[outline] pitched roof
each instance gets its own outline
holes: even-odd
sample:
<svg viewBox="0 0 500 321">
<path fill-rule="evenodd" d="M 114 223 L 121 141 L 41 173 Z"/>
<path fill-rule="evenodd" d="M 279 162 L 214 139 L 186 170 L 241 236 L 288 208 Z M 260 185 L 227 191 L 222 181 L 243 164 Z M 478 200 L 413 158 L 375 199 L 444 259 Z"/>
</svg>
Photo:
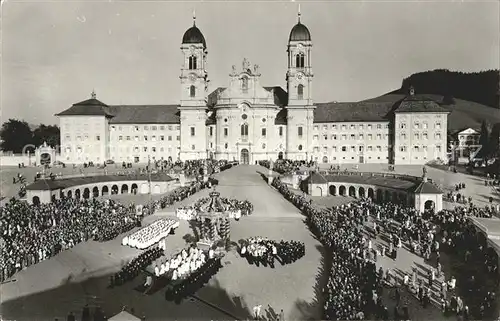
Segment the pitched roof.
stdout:
<svg viewBox="0 0 500 321">
<path fill-rule="evenodd" d="M 326 178 L 322 175 L 319 173 L 315 171 L 313 171 L 309 177 L 306 180 L 307 183 L 316 184 L 325 184 L 328 182 Z"/>
<path fill-rule="evenodd" d="M 73 104 L 71 107 L 55 115 L 58 116 L 83 115 L 88 116 L 105 116 L 110 117 L 109 106 L 98 100 L 94 98 L 93 98 Z"/>
<path fill-rule="evenodd" d="M 421 95 L 409 95 L 402 100 L 395 112 L 440 112 L 445 113 L 443 112 L 449 113 L 449 111 L 441 106 L 434 100 L 425 96 Z"/>
<path fill-rule="evenodd" d="M 435 185 L 429 182 L 423 181 L 420 184 L 416 185 L 415 189 L 412 191 L 416 194 L 443 194 L 443 192 Z"/>
<path fill-rule="evenodd" d="M 179 116 L 178 105 L 116 105 L 109 107 L 111 114 L 115 116 L 110 121 L 110 123 L 119 124 L 125 124 L 129 123 L 140 124 L 179 124 L 180 120 Z"/>
<path fill-rule="evenodd" d="M 392 102 L 377 103 L 355 102 L 341 103 L 332 102 L 328 103 L 321 103 L 315 104 L 316 107 L 314 111 L 314 123 L 335 122 L 362 121 L 388 121 L 393 104 Z"/>
</svg>

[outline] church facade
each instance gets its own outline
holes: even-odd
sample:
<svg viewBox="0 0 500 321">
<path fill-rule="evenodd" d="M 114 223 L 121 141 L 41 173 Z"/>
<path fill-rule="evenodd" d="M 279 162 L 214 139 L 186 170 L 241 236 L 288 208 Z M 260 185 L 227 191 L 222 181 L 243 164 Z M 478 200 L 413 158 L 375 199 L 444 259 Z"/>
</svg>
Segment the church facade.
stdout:
<svg viewBox="0 0 500 321">
<path fill-rule="evenodd" d="M 286 90 L 279 86 L 262 86 L 260 68 L 244 59 L 241 66 L 233 66 L 229 75 L 229 85 L 208 92 L 209 77 L 205 68 L 208 57 L 206 38 L 195 24 L 184 33 L 181 46 L 184 59 L 180 79 L 181 100 L 178 105 L 108 105 L 97 99 L 94 92 L 91 99 L 77 103 L 58 114 L 61 131 L 61 160 L 68 163 L 99 162 L 107 161 L 144 163 L 161 159 L 182 160 L 211 158 L 252 164 L 260 160 L 278 159 L 309 160 L 333 164 L 356 163 L 424 164 L 434 159 L 446 160 L 447 118 L 448 112 L 433 101 L 410 91 L 407 97 L 397 102 L 315 103 L 313 99 L 313 42 L 308 28 L 300 22 L 300 12 L 298 21 L 290 32 L 287 50 Z"/>
</svg>

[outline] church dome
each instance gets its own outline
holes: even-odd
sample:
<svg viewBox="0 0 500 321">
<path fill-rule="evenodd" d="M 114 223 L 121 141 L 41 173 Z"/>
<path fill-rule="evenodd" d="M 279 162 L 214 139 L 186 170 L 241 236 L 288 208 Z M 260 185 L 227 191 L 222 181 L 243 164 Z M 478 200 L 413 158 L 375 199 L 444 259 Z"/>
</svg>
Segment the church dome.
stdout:
<svg viewBox="0 0 500 321">
<path fill-rule="evenodd" d="M 183 36 L 182 43 L 183 44 L 196 44 L 203 43 L 204 48 L 206 48 L 206 42 L 204 37 L 200 30 L 194 25 L 186 31 Z"/>
<path fill-rule="evenodd" d="M 311 41 L 311 36 L 309 31 L 307 27 L 300 22 L 298 22 L 292 29 L 290 33 L 289 41 Z"/>
</svg>

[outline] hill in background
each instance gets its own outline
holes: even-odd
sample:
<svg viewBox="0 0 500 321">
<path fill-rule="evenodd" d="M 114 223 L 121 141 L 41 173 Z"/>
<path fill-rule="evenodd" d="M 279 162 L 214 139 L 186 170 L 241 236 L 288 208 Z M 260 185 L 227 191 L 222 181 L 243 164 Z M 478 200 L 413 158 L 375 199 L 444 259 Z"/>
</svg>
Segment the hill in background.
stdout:
<svg viewBox="0 0 500 321">
<path fill-rule="evenodd" d="M 454 99 L 454 104 L 448 105 L 443 105 L 442 103 L 444 96 L 442 95 L 428 94 L 423 94 L 432 99 L 438 103 L 444 108 L 450 111 L 448 119 L 448 131 L 455 131 L 470 127 L 480 130 L 482 121 L 486 121 L 490 127 L 500 122 L 500 109 L 495 109 L 478 103 L 460 99 Z M 363 102 L 388 102 L 395 103 L 404 98 L 407 94 L 396 94 L 393 93 L 366 100 Z"/>
<path fill-rule="evenodd" d="M 401 88 L 388 94 L 406 94 L 412 85 L 415 89 L 416 93 L 441 95 L 450 99 L 451 97 L 464 100 L 499 109 L 500 99 L 500 74 L 499 70 L 492 70 L 470 73 L 451 71 L 444 69 L 435 69 L 437 70 L 416 73 L 402 80 Z"/>
</svg>

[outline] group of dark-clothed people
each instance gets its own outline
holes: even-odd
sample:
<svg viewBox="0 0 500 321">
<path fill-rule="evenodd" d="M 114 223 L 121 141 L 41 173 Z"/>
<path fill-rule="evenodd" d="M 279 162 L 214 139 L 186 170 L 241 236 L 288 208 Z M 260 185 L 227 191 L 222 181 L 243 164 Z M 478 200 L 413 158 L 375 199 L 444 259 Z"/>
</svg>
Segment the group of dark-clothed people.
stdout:
<svg viewBox="0 0 500 321">
<path fill-rule="evenodd" d="M 324 290 L 326 296 L 323 317 L 330 320 L 360 320 L 374 316 L 382 318 L 388 317 L 387 308 L 385 308 L 380 298 L 383 290 L 382 283 L 382 278 L 376 271 L 375 263 L 367 257 L 363 258 L 362 253 L 366 252 L 367 246 L 362 237 L 361 226 L 367 218 L 360 204 L 352 203 L 327 210 L 314 207 L 311 201 L 291 191 L 278 178 L 273 181 L 274 187 L 307 216 L 307 221 L 310 228 L 323 245 L 329 249 L 331 268 L 328 268 L 329 274 L 327 285 Z"/>
<path fill-rule="evenodd" d="M 300 170 L 300 168 L 304 166 L 309 167 L 313 166 L 314 162 L 299 161 L 295 160 L 281 159 L 282 160 L 277 159 L 273 164 L 273 166 L 272 170 L 280 174 L 287 174 L 296 171 Z M 263 160 L 265 161 L 259 161 L 258 164 L 269 169 L 271 165 L 271 162 L 267 160 Z"/>
<path fill-rule="evenodd" d="M 165 254 L 162 248 L 155 247 L 142 252 L 139 256 L 135 258 L 127 264 L 118 272 L 110 277 L 110 287 L 123 285 L 125 283 L 132 280 L 136 277 L 148 266 L 154 261 Z"/>
<path fill-rule="evenodd" d="M 222 257 L 219 256 L 210 257 L 200 268 L 189 274 L 176 280 L 171 280 L 167 286 L 165 296 L 166 300 L 179 302 L 188 296 L 193 294 L 203 286 L 208 283 L 211 277 L 215 275 L 222 267 Z"/>
<path fill-rule="evenodd" d="M 496 210 L 489 207 L 480 208 L 472 205 L 465 207 L 456 207 L 452 210 L 443 210 L 436 213 L 432 210 L 427 210 L 421 214 L 415 209 L 388 203 L 382 205 L 371 203 L 367 208 L 368 213 L 376 218 L 379 226 L 383 226 L 390 238 L 390 246 L 396 250 L 401 247 L 402 243 L 407 244 L 411 251 L 423 257 L 432 267 L 427 274 L 427 282 L 418 279 L 416 270 L 413 271 L 411 281 L 413 290 L 424 307 L 428 305 L 432 297 L 441 302 L 444 313 L 448 315 L 454 313 L 467 318 L 471 317 L 483 319 L 490 316 L 494 309 L 495 293 L 499 283 L 498 270 L 498 257 L 494 250 L 487 247 L 485 239 L 480 240 L 473 222 L 471 222 L 470 217 L 491 218 Z M 464 262 L 465 269 L 473 265 L 472 269 L 460 271 L 458 280 L 452 275 L 449 280 L 437 281 L 442 274 L 441 253 L 453 255 Z M 462 292 L 455 291 L 456 282 L 462 285 Z M 410 283 L 409 277 L 405 276 L 404 283 Z"/>
<path fill-rule="evenodd" d="M 137 218 L 134 210 L 110 200 L 101 201 L 96 199 L 80 200 L 69 198 L 62 198 L 46 204 L 31 205 L 24 201 L 12 199 L 4 206 L 0 208 L 0 280 L 4 281 L 17 272 L 31 265 L 52 257 L 61 251 L 70 248 L 79 243 L 92 239 L 99 241 L 109 240 L 124 232 L 128 231 L 137 225 Z"/>
<path fill-rule="evenodd" d="M 274 268 L 275 266 L 274 262 L 276 260 L 282 265 L 292 264 L 305 255 L 305 243 L 298 241 L 286 241 L 282 240 L 278 242 L 261 237 L 253 237 L 244 241 L 240 249 L 240 253 L 242 257 L 246 258 L 249 264 L 255 264 L 256 266 L 260 266 L 260 264 Z"/>
<path fill-rule="evenodd" d="M 468 217 L 492 217 L 493 211 L 489 207 L 479 208 L 472 205 L 468 207 L 458 207 L 453 210 L 444 210 L 437 213 L 431 210 L 421 213 L 412 208 L 390 203 L 376 204 L 369 200 L 362 200 L 330 209 L 316 209 L 310 200 L 289 190 L 278 178 L 272 184 L 290 201 L 306 214 L 311 229 L 322 243 L 331 249 L 332 268 L 326 291 L 325 319 L 348 320 L 368 318 L 374 316 L 384 319 L 388 318 L 388 312 L 380 298 L 383 291 L 382 285 L 391 279 L 392 271 L 375 270 L 376 250 L 371 248 L 371 240 L 366 240 L 361 231 L 369 218 L 375 222 L 373 230 L 376 236 L 383 229 L 389 237 L 389 253 L 396 257 L 398 249 L 404 244 L 426 259 L 428 263 L 434 266 L 429 273 L 427 282 L 419 281 L 415 271 L 415 293 L 425 307 L 434 296 L 442 300 L 445 314 L 453 313 L 466 318 L 482 318 L 491 316 L 495 308 L 496 290 L 498 286 L 498 257 L 494 251 L 487 248 L 485 240 L 479 243 L 475 227 Z M 436 276 L 442 273 L 440 254 L 444 251 L 459 255 L 458 259 L 468 263 L 463 265 L 470 268 L 456 280 L 452 275 L 449 281 L 438 282 Z M 407 305 L 402 305 L 398 302 L 394 315 L 405 319 L 409 318 Z M 461 293 L 454 291 L 457 280 L 465 289 Z M 407 275 L 403 282 L 411 283 Z M 371 251 L 373 255 L 366 255 L 367 248 Z M 463 302 L 468 300 L 468 306 Z"/>
</svg>

